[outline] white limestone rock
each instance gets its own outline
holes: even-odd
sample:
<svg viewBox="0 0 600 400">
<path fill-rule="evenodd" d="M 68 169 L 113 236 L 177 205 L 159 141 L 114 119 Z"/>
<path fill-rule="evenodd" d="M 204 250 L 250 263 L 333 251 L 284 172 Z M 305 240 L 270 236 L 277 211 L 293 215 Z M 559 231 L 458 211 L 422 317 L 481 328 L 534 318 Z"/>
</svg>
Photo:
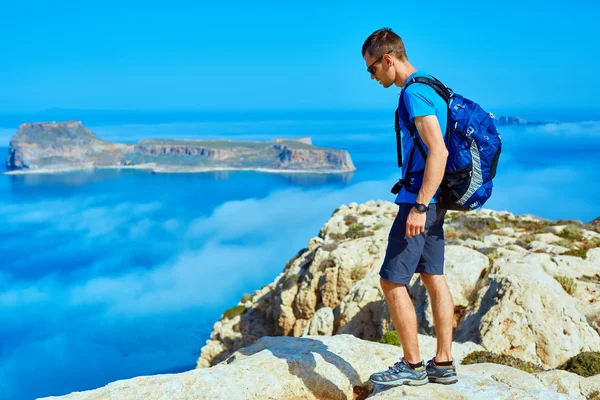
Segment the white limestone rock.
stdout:
<svg viewBox="0 0 600 400">
<path fill-rule="evenodd" d="M 584 378 L 580 381 L 580 392 L 586 399 L 591 400 L 596 400 L 600 395 L 600 375 L 595 375 L 590 377 Z"/>
<path fill-rule="evenodd" d="M 253 400 L 278 399 L 338 400 L 342 398 L 351 399 L 357 395 L 366 396 L 370 399 L 395 399 L 399 398 L 426 399 L 549 399 L 565 399 L 569 398 L 547 386 L 530 374 L 513 368 L 493 364 L 459 365 L 457 369 L 459 382 L 453 385 L 428 384 L 420 387 L 400 386 L 387 389 L 370 383 L 369 378 L 372 373 L 386 369 L 402 355 L 401 348 L 362 340 L 350 335 L 339 335 L 331 337 L 264 337 L 251 346 L 237 351 L 225 361 L 211 368 L 197 369 L 182 373 L 141 377 L 114 382 L 98 389 L 43 399 L 88 400 L 108 399 L 113 400 L 180 399 L 218 400 L 243 399 Z M 420 335 L 419 340 L 426 359 L 435 355 L 434 339 Z M 476 349 L 481 347 L 471 344 L 453 344 L 453 356 Z M 581 390 L 593 388 L 593 382 Z"/>
<path fill-rule="evenodd" d="M 328 307 L 323 307 L 316 311 L 313 317 L 303 333 L 303 336 L 330 336 L 333 334 L 334 326 L 334 317 L 333 310 Z"/>
<path fill-rule="evenodd" d="M 380 322 L 382 319 L 382 306 L 384 302 L 383 294 L 379 286 L 379 277 L 373 276 L 370 279 L 362 281 L 353 287 L 344 298 L 339 307 L 339 316 L 336 321 L 336 333 L 343 334 L 350 334 L 368 340 L 378 340 L 382 334 L 380 330 Z"/>
<path fill-rule="evenodd" d="M 538 233 L 540 234 L 535 234 L 533 235 L 534 239 L 535 240 L 543 243 L 550 244 L 563 241 L 564 239 L 552 233 Z"/>
<path fill-rule="evenodd" d="M 586 260 L 587 260 L 596 265 L 600 265 L 600 248 L 595 248 L 588 250 L 586 256 Z"/>
<path fill-rule="evenodd" d="M 530 242 L 531 251 L 542 251 L 546 253 L 557 255 L 567 252 L 570 249 L 562 246 L 549 244 L 541 241 L 533 240 L 535 241 Z"/>
<path fill-rule="evenodd" d="M 445 257 L 444 270 L 447 282 L 451 292 L 455 308 L 465 308 L 471 304 L 475 296 L 476 286 L 484 269 L 489 266 L 489 258 L 477 251 L 460 246 L 447 245 L 445 249 Z M 415 275 L 414 282 L 409 287 L 409 292 L 412 298 L 416 310 L 419 323 L 420 332 L 431 335 L 434 335 L 434 322 L 430 299 L 425 286 L 419 276 Z"/>
<path fill-rule="evenodd" d="M 483 242 L 486 247 L 505 247 L 516 242 L 516 238 L 504 236 L 493 234 L 489 234 L 491 235 L 487 235 L 483 238 Z"/>
<path fill-rule="evenodd" d="M 561 370 L 553 370 L 549 371 L 546 371 L 534 374 L 532 375 L 546 386 L 559 393 L 563 393 L 575 398 L 583 398 L 580 389 L 580 382 L 585 379 L 585 378 L 573 373 Z"/>
<path fill-rule="evenodd" d="M 507 212 L 481 210 L 470 212 L 447 212 L 444 229 L 453 236 L 446 243 L 447 257 L 446 276 L 454 300 L 456 333 L 464 333 L 459 339 L 484 343 L 497 341 L 496 352 L 508 352 L 518 357 L 523 352 L 533 362 L 543 358 L 552 364 L 583 349 L 582 342 L 596 343 L 600 327 L 600 302 L 598 296 L 600 289 L 595 277 L 600 271 L 596 256 L 600 251 L 590 250 L 588 259 L 530 251 L 520 246 L 532 237 L 548 246 L 556 246 L 558 236 L 551 234 L 552 222 L 530 216 L 520 217 Z M 309 240 L 308 248 L 288 263 L 281 275 L 258 296 L 253 296 L 250 307 L 245 302 L 246 312 L 238 318 L 222 319 L 215 327 L 197 365 L 204 367 L 218 363 L 239 348 L 248 346 L 262 336 L 284 335 L 305 336 L 311 328 L 328 332 L 329 328 L 316 312 L 325 307 L 331 309 L 334 316 L 333 333 L 348 333 L 365 339 L 376 340 L 393 327 L 379 284 L 378 274 L 387 246 L 387 235 L 398 210 L 398 205 L 380 200 L 341 206 L 322 227 L 318 237 Z M 409 285 L 420 319 L 420 333 L 433 334 L 433 321 L 429 299 L 417 273 Z M 568 295 L 554 278 L 558 274 L 576 279 L 577 285 L 572 295 Z M 586 327 L 595 329 L 596 336 L 586 341 Z M 548 348 L 556 348 L 559 355 L 544 355 Z M 492 273 L 486 255 L 494 264 L 494 268 L 505 265 Z M 462 235 L 481 238 L 462 240 L 457 238 Z M 566 322 L 556 323 L 564 311 Z M 498 324 L 505 325 L 505 329 L 497 328 Z"/>
<path fill-rule="evenodd" d="M 467 309 L 462 323 L 455 332 L 455 341 L 471 340 L 482 345 L 489 351 L 500 354 L 506 354 L 547 367 L 556 367 L 571 357 L 585 351 L 600 351 L 600 336 L 588 323 L 584 315 L 577 309 L 574 299 L 566 293 L 558 282 L 547 274 L 541 266 L 523 260 L 519 261 L 496 260 L 487 279 L 487 283 L 479 292 L 474 304 Z"/>
</svg>

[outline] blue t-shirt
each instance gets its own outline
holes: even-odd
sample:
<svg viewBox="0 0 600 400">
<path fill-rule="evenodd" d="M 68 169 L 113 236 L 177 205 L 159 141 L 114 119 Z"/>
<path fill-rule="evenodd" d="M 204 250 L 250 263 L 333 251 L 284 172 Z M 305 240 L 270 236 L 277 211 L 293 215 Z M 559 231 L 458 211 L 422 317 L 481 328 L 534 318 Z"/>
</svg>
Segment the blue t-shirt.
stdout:
<svg viewBox="0 0 600 400">
<path fill-rule="evenodd" d="M 405 106 L 400 105 L 399 110 L 399 118 L 401 130 L 402 152 L 402 156 L 404 165 L 402 169 L 403 180 L 406 176 L 410 154 L 414 146 L 414 142 L 405 123 L 409 117 L 411 123 L 414 123 L 414 118 L 429 115 L 435 115 L 438 119 L 443 137 L 445 137 L 447 121 L 447 103 L 436 93 L 434 89 L 427 85 L 419 83 L 413 83 L 407 89 L 405 82 L 400 99 L 404 101 Z M 415 203 L 419 193 L 409 193 L 404 186 L 396 196 L 395 203 Z M 417 147 L 413 156 L 410 172 L 425 170 L 425 161 Z M 415 72 L 408 77 L 407 83 L 414 77 L 420 76 L 427 77 L 431 76 L 422 72 Z M 411 190 L 418 190 L 422 181 L 423 174 L 413 177 L 419 181 Z M 429 150 L 418 135 L 415 127 L 415 132 L 427 155 Z M 436 196 L 434 196 L 430 203 L 437 202 Z"/>
</svg>

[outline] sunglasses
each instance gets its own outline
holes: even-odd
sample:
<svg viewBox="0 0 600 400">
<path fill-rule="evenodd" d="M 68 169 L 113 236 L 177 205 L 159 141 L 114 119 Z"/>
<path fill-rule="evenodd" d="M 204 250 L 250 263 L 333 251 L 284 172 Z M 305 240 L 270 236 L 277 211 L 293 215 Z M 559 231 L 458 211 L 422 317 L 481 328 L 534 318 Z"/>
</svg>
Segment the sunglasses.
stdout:
<svg viewBox="0 0 600 400">
<path fill-rule="evenodd" d="M 389 54 L 393 52 L 393 50 L 391 50 L 382 55 L 370 65 L 367 68 L 368 73 L 372 75 L 376 74 L 375 73 L 375 65 L 383 59 L 384 55 Z"/>
</svg>

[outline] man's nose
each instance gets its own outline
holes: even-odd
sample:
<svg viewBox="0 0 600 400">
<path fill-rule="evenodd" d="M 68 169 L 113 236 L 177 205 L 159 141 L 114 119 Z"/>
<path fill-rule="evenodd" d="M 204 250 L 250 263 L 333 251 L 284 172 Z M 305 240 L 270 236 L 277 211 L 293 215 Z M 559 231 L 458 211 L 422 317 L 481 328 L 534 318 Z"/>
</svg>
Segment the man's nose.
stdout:
<svg viewBox="0 0 600 400">
<path fill-rule="evenodd" d="M 370 77 L 372 78 L 370 79 L 375 79 L 375 74 L 371 73 Z"/>
</svg>

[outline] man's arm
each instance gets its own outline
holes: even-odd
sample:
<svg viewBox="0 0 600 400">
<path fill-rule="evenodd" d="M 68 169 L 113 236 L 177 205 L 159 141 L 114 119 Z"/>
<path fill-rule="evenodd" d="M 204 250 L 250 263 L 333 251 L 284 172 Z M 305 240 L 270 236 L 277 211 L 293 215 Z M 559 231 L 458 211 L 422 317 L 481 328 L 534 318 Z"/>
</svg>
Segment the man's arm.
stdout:
<svg viewBox="0 0 600 400">
<path fill-rule="evenodd" d="M 423 204 L 428 205 L 440 186 L 444 175 L 448 153 L 443 137 L 438 119 L 435 115 L 426 115 L 428 116 L 415 117 L 414 122 L 421 138 L 429 150 L 426 162 L 423 181 L 416 202 Z"/>
<path fill-rule="evenodd" d="M 428 149 L 423 181 L 416 200 L 417 203 L 428 205 L 438 189 L 442 181 L 444 175 L 448 153 L 442 134 L 438 119 L 435 115 L 426 115 L 428 116 L 415 117 L 414 120 L 418 133 Z M 406 235 L 410 238 L 424 232 L 426 220 L 426 213 L 420 213 L 413 207 L 408 216 L 406 226 Z"/>
</svg>

